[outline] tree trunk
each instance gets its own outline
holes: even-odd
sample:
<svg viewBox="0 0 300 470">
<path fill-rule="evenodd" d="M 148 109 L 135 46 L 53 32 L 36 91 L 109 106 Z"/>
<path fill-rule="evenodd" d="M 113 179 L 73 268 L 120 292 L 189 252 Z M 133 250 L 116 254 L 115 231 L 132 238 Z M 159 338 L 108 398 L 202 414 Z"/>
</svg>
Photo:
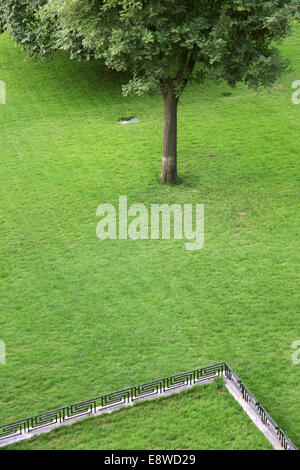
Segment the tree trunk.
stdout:
<svg viewBox="0 0 300 470">
<path fill-rule="evenodd" d="M 175 182 L 177 178 L 177 111 L 178 99 L 174 94 L 173 90 L 169 90 L 163 97 L 164 105 L 164 122 L 163 141 L 162 156 L 161 181 L 169 183 Z"/>
</svg>

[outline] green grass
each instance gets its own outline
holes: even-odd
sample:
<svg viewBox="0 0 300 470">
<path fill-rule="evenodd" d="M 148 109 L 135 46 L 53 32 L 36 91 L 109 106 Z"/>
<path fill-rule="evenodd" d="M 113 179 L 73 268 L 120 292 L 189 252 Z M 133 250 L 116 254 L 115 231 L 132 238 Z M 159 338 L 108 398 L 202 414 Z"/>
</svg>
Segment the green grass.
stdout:
<svg viewBox="0 0 300 470">
<path fill-rule="evenodd" d="M 223 380 L 207 385 L 197 386 L 189 390 L 176 395 L 142 403 L 107 414 L 82 421 L 71 426 L 64 426 L 53 431 L 7 447 L 8 450 L 78 450 L 82 449 L 97 450 L 115 450 L 134 449 L 157 450 L 161 449 L 162 442 L 165 449 L 176 450 L 200 449 L 205 450 L 218 449 L 231 450 L 246 449 L 273 450 L 271 445 L 225 388 Z"/>
<path fill-rule="evenodd" d="M 7 365 L 0 365 L 0 420 L 2 424 L 112 391 L 224 360 L 232 367 L 293 441 L 300 447 L 300 366 L 292 364 L 292 343 L 300 338 L 299 283 L 299 142 L 300 107 L 291 103 L 292 81 L 300 79 L 300 30 L 297 26 L 293 36 L 283 43 L 282 54 L 291 59 L 294 70 L 279 81 L 284 87 L 255 93 L 242 85 L 233 90 L 231 96 L 222 96 L 230 90 L 226 85 L 209 82 L 202 86 L 190 84 L 179 103 L 179 170 L 181 184 L 169 187 L 158 182 L 162 133 L 162 101 L 159 95 L 124 98 L 120 94 L 121 76 L 108 73 L 96 63 L 76 63 L 59 53 L 55 60 L 31 61 L 5 34 L 0 37 L 0 78 L 7 84 L 7 105 L 0 105 L 0 293 L 0 339 L 7 344 Z M 105 202 L 117 205 L 119 195 L 128 195 L 128 203 L 200 203 L 205 205 L 205 242 L 203 250 L 191 252 L 185 250 L 184 241 L 99 241 L 96 236 L 96 208 Z M 124 126 L 117 122 L 121 116 L 138 116 L 139 124 Z"/>
</svg>

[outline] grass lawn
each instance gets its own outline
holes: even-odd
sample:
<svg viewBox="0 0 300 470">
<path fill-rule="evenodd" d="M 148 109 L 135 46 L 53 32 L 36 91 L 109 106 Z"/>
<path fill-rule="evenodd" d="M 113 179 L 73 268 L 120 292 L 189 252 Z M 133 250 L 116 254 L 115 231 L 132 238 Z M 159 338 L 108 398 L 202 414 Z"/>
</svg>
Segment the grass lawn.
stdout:
<svg viewBox="0 0 300 470">
<path fill-rule="evenodd" d="M 108 450 L 140 449 L 151 450 L 167 449 L 174 450 L 202 449 L 209 450 L 230 450 L 247 449 L 272 450 L 272 446 L 254 424 L 226 389 L 222 379 L 208 385 L 196 386 L 191 389 L 169 397 L 137 404 L 129 408 L 124 408 L 115 412 L 92 418 L 70 426 L 65 426 L 46 434 L 7 447 L 8 450 L 75 450 L 86 449 L 97 450 L 101 449 Z"/>
<path fill-rule="evenodd" d="M 120 91 L 122 77 L 107 72 L 98 64 L 69 61 L 65 54 L 58 54 L 54 60 L 32 61 L 5 34 L 0 37 L 0 77 L 7 85 L 7 105 L 0 105 L 0 308 L 0 339 L 7 344 L 6 365 L 0 365 L 0 425 L 5 423 L 137 384 L 226 360 L 296 445 L 300 447 L 300 365 L 292 365 L 292 343 L 300 338 L 299 279 L 299 141 L 300 105 L 292 104 L 292 82 L 300 79 L 300 30 L 297 25 L 293 36 L 282 44 L 282 55 L 291 59 L 294 70 L 277 82 L 282 86 L 256 93 L 241 85 L 233 90 L 221 83 L 190 84 L 179 102 L 179 162 L 180 184 L 169 186 L 159 183 L 162 131 L 162 101 L 159 95 L 123 98 Z M 119 195 L 126 195 L 131 203 L 205 204 L 205 244 L 201 251 L 185 251 L 184 240 L 100 241 L 96 236 L 96 208 L 103 203 L 118 204 Z M 151 418 L 145 419 L 144 410 L 154 410 L 156 405 L 148 404 L 144 407 L 101 418 L 105 422 L 124 422 L 129 412 L 136 420 L 143 413 L 142 437 Z M 121 125 L 116 120 L 128 116 L 138 116 L 139 124 Z M 63 431 L 56 431 L 62 447 L 68 440 Z M 88 432 L 91 421 L 73 427 Z M 167 412 L 178 399 L 164 401 Z M 112 431 L 105 442 L 116 442 Z M 188 405 L 182 404 L 182 412 L 188 412 Z M 83 435 L 78 444 L 85 447 Z M 213 405 L 221 410 L 220 400 Z M 146 444 L 140 436 L 138 445 Z M 222 436 L 228 430 L 225 422 Z"/>
</svg>

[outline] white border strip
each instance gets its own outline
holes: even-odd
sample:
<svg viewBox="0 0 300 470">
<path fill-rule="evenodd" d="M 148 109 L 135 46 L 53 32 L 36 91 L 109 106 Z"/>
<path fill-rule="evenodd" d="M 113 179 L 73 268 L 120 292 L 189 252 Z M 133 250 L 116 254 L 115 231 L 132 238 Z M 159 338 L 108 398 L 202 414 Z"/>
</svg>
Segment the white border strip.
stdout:
<svg viewBox="0 0 300 470">
<path fill-rule="evenodd" d="M 224 380 L 226 388 L 233 397 L 240 405 L 259 430 L 263 433 L 266 438 L 271 444 L 275 450 L 285 450 L 274 437 L 272 433 L 269 430 L 267 426 L 262 423 L 261 419 L 257 416 L 249 405 L 237 391 L 229 379 L 224 375 Z"/>
<path fill-rule="evenodd" d="M 32 430 L 31 432 L 21 432 L 23 433 L 18 435 L 10 438 L 4 439 L 0 442 L 0 447 L 8 446 L 9 445 L 23 440 L 28 439 L 40 434 L 47 433 L 58 427 L 60 427 L 73 424 L 75 422 L 90 418 L 90 417 L 97 416 L 107 413 L 110 413 L 120 408 L 132 406 L 137 402 L 141 402 L 150 400 L 154 400 L 158 398 L 163 397 L 174 394 L 179 393 L 184 390 L 189 389 L 195 386 L 209 383 L 213 381 L 217 376 L 213 377 L 209 377 L 208 379 L 203 379 L 201 382 L 178 387 L 175 389 L 171 389 L 166 391 L 162 393 L 159 392 L 155 394 L 155 396 L 152 395 L 148 397 L 139 398 L 138 400 L 131 401 L 117 405 L 108 409 L 101 410 L 87 414 L 86 413 L 82 416 L 75 416 L 62 423 L 57 423 L 48 425 L 36 430 Z"/>
</svg>

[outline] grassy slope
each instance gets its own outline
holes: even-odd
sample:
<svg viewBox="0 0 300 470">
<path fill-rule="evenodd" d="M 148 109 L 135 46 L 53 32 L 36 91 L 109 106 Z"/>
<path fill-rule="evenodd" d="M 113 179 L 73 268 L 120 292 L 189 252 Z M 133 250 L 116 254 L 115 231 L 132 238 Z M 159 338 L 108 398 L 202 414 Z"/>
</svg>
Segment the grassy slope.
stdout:
<svg viewBox="0 0 300 470">
<path fill-rule="evenodd" d="M 107 450 L 142 449 L 166 449 L 170 450 L 205 449 L 223 449 L 230 450 L 245 449 L 250 450 L 254 449 L 271 450 L 272 446 L 247 416 L 240 406 L 227 391 L 224 385 L 213 382 L 212 384 L 195 387 L 179 394 L 149 402 L 138 404 L 131 408 L 124 409 L 108 414 L 86 420 L 74 425 L 60 428 L 44 435 L 7 447 L 10 450 L 48 450 L 89 449 L 94 450 L 103 449 Z"/>
<path fill-rule="evenodd" d="M 0 338 L 7 344 L 7 364 L 0 366 L 0 422 L 4 423 L 97 395 L 226 359 L 299 447 L 300 394 L 299 389 L 300 367 L 292 364 L 292 342 L 299 339 L 300 323 L 297 275 L 299 267 L 299 133 L 300 107 L 291 103 L 291 82 L 300 78 L 300 31 L 298 27 L 296 32 L 282 47 L 284 55 L 292 60 L 295 71 L 281 80 L 283 88 L 256 94 L 240 85 L 229 98 L 221 94 L 229 89 L 223 84 L 190 85 L 182 98 L 179 108 L 179 170 L 183 183 L 172 188 L 158 183 L 162 122 L 162 104 L 159 96 L 124 98 L 120 97 L 120 78 L 101 70 L 96 64 L 71 62 L 63 54 L 53 61 L 29 61 L 6 35 L 0 36 L 0 79 L 7 83 L 7 104 L 0 107 L 0 183 L 1 289 Z M 130 203 L 205 203 L 205 246 L 200 252 L 186 252 L 183 241 L 99 241 L 95 235 L 97 206 L 104 202 L 117 203 L 119 195 L 127 195 Z M 139 116 L 139 125 L 122 126 L 117 123 L 118 116 Z"/>
</svg>

